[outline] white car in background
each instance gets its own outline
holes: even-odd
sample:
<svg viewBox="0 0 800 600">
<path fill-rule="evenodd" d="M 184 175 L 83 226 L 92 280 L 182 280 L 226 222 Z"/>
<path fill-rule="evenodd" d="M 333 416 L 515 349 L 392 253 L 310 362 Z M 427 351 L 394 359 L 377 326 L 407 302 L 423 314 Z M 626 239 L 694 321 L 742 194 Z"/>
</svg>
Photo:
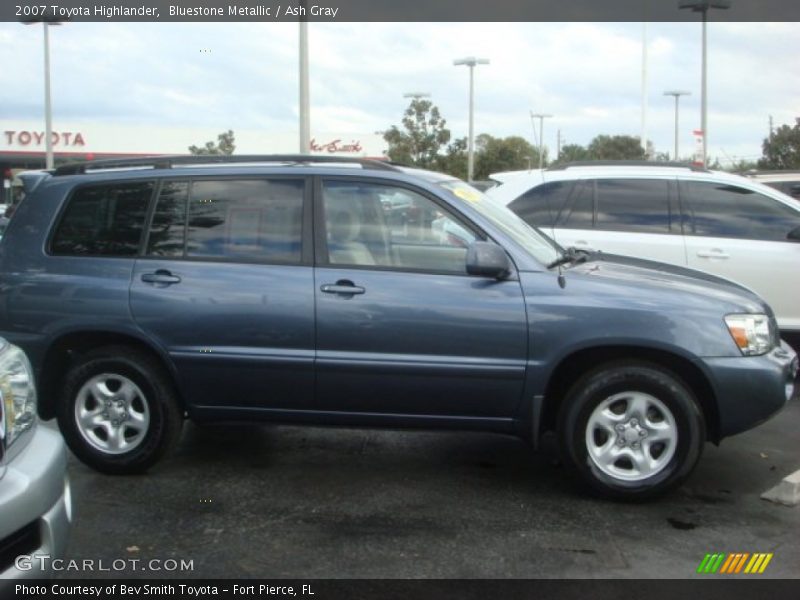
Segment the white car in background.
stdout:
<svg viewBox="0 0 800 600">
<path fill-rule="evenodd" d="M 487 191 L 487 195 L 510 208 L 528 223 L 539 228 L 563 246 L 645 258 L 702 270 L 737 282 L 755 291 L 772 306 L 782 331 L 800 334 L 800 203 L 777 190 L 744 177 L 681 165 L 606 163 L 575 163 L 552 169 L 503 173 L 492 176 L 500 185 Z"/>
<path fill-rule="evenodd" d="M 754 170 L 742 173 L 742 175 L 763 184 L 774 188 L 800 201 L 800 171 L 796 170 L 786 170 L 764 171 Z"/>
</svg>

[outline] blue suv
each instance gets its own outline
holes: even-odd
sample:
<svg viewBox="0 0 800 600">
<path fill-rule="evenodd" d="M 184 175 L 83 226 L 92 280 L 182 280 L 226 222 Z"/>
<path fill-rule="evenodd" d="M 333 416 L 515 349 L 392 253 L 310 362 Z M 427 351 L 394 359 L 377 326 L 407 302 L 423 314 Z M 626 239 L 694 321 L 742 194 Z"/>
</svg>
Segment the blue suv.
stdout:
<svg viewBox="0 0 800 600">
<path fill-rule="evenodd" d="M 85 463 L 105 473 L 143 472 L 177 442 L 183 421 L 252 420 L 291 423 L 482 430 L 520 436 L 536 446 L 545 432 L 556 431 L 566 461 L 594 489 L 620 498 L 644 498 L 663 492 L 686 478 L 698 460 L 704 444 L 753 427 L 778 411 L 791 397 L 798 358 L 781 340 L 772 310 L 752 292 L 728 281 L 682 268 L 633 259 L 565 250 L 460 180 L 374 161 L 304 156 L 177 157 L 80 163 L 24 176 L 26 194 L 0 243 L 0 334 L 27 351 L 39 380 L 41 417 L 57 417 L 69 447 Z M 390 211 L 401 203 L 402 219 Z"/>
</svg>

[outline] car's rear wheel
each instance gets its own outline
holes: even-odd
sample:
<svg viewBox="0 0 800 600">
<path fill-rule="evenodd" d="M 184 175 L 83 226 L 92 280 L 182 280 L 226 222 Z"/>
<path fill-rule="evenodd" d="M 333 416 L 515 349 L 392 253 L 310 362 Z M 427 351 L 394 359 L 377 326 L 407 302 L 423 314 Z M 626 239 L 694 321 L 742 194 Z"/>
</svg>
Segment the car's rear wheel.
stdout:
<svg viewBox="0 0 800 600">
<path fill-rule="evenodd" d="M 680 484 L 691 472 L 699 459 L 705 439 L 705 423 L 697 402 L 689 388 L 673 373 L 657 365 L 639 362 L 617 362 L 599 368 L 582 377 L 567 394 L 560 416 L 560 435 L 562 451 L 568 462 L 591 487 L 605 495 L 623 499 L 643 499 L 659 495 Z"/>
<path fill-rule="evenodd" d="M 110 346 L 95 350 L 79 358 L 66 374 L 58 404 L 58 421 L 63 434 L 72 452 L 86 464 L 102 472 L 119 474 L 142 472 L 151 466 L 169 450 L 179 437 L 182 423 L 182 417 L 171 381 L 159 364 L 150 356 L 136 349 L 124 346 Z"/>
</svg>

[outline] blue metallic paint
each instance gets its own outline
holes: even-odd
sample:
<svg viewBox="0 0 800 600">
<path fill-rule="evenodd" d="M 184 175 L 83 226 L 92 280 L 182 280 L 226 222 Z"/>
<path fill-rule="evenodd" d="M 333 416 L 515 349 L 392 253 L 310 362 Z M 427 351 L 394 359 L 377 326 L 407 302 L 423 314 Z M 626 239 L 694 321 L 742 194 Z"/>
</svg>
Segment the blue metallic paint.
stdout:
<svg viewBox="0 0 800 600">
<path fill-rule="evenodd" d="M 334 424 L 443 427 L 529 433 L 550 378 L 558 365 L 579 350 L 608 345 L 657 349 L 689 360 L 705 374 L 715 394 L 723 436 L 751 427 L 783 406 L 793 355 L 776 350 L 763 357 L 741 357 L 726 328 L 722 317 L 729 312 L 772 312 L 759 298 L 738 286 L 688 270 L 632 259 L 603 258 L 565 269 L 565 284 L 484 218 L 473 207 L 425 180 L 387 171 L 354 173 L 356 177 L 423 188 L 479 227 L 508 251 L 519 276 L 503 282 L 472 277 L 321 267 L 252 265 L 144 259 L 47 257 L 45 241 L 67 194 L 77 183 L 161 178 L 163 174 L 146 171 L 43 178 L 33 195 L 20 206 L 0 244 L 0 334 L 27 350 L 39 374 L 47 347 L 68 332 L 115 332 L 146 342 L 169 366 L 196 419 L 250 418 Z M 367 290 L 361 297 L 319 294 L 320 284 L 349 279 Z M 225 176 L 297 175 L 296 168 L 230 167 L 224 169 Z M 166 287 L 141 282 L 141 274 L 163 267 L 182 277 L 181 283 Z M 220 175 L 220 168 L 171 168 L 169 178 Z M 315 168 L 319 176 L 342 175 L 339 168 Z"/>
</svg>

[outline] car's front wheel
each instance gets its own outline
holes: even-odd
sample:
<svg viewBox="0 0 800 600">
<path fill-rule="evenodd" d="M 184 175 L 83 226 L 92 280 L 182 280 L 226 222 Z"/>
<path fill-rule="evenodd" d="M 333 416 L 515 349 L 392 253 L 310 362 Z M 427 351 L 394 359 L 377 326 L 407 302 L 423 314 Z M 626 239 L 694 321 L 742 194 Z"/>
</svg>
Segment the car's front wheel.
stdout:
<svg viewBox="0 0 800 600">
<path fill-rule="evenodd" d="M 661 494 L 681 483 L 692 471 L 700 457 L 705 439 L 705 425 L 702 413 L 690 389 L 673 372 L 656 365 L 633 361 L 608 364 L 589 373 L 580 379 L 567 394 L 560 416 L 560 434 L 562 452 L 571 466 L 575 468 L 585 482 L 603 494 L 622 499 L 645 499 Z"/>
<path fill-rule="evenodd" d="M 142 472 L 151 466 L 177 441 L 182 426 L 182 417 L 171 381 L 157 362 L 150 356 L 133 348 L 122 346 L 98 348 L 79 358 L 66 375 L 58 404 L 58 420 L 63 435 L 73 453 L 86 464 L 102 472 L 117 474 Z"/>
</svg>

